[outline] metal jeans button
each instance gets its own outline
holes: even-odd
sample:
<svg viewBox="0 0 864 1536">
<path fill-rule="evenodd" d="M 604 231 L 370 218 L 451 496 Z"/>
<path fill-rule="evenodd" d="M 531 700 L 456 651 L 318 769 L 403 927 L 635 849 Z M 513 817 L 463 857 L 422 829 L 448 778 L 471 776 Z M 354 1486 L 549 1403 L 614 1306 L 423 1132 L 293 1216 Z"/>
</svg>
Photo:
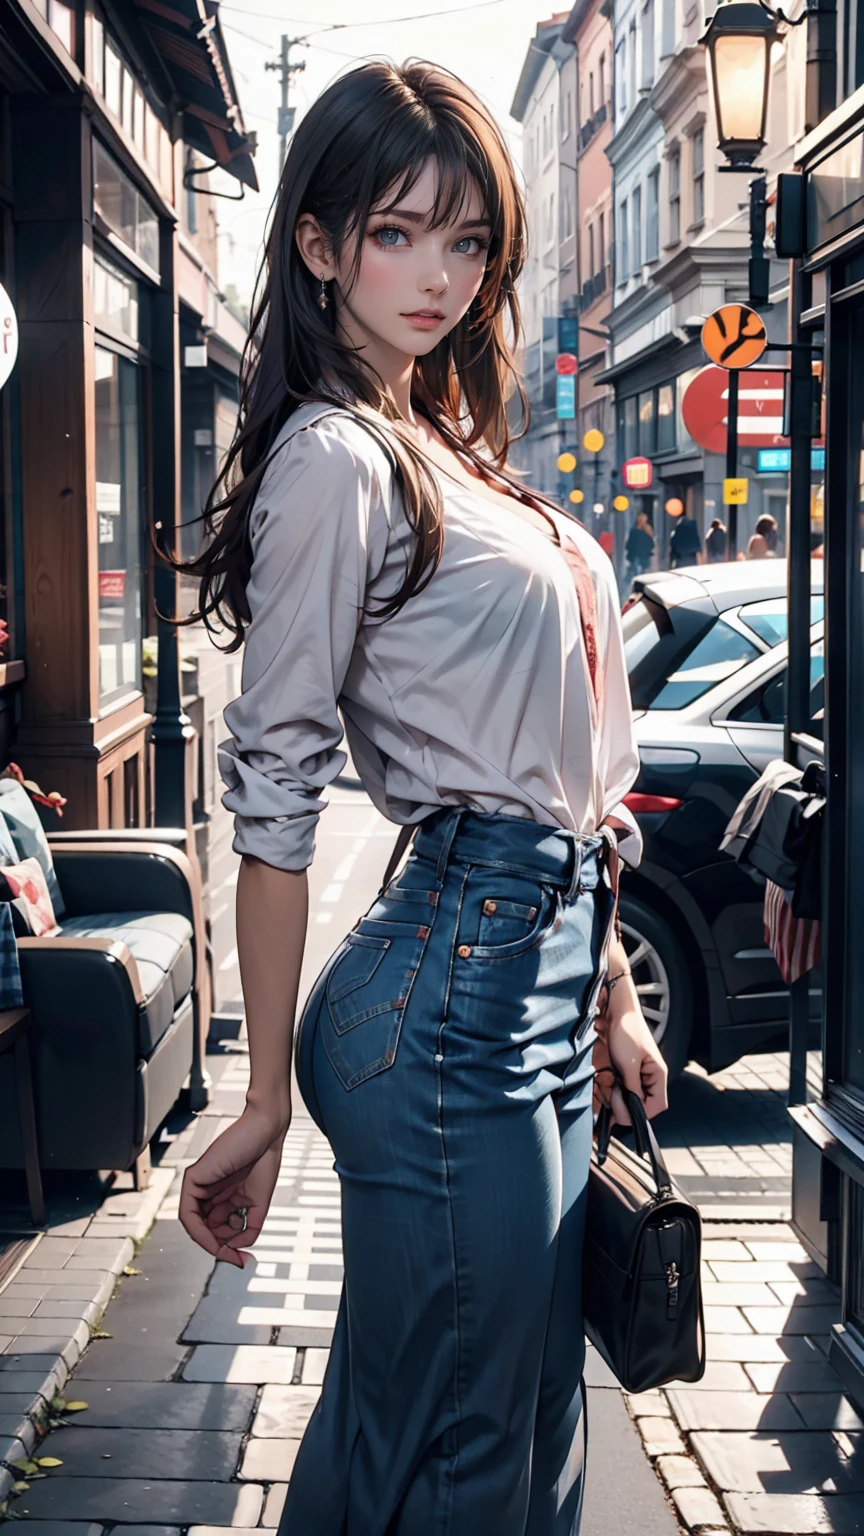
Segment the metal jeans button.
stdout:
<svg viewBox="0 0 864 1536">
<path fill-rule="evenodd" d="M 457 952 L 460 957 L 465 958 L 470 956 L 471 952 L 471 946 L 463 944 L 459 946 Z"/>
<path fill-rule="evenodd" d="M 484 899 L 483 909 L 484 913 L 491 914 L 495 913 L 497 910 L 497 902 L 492 899 Z"/>
</svg>

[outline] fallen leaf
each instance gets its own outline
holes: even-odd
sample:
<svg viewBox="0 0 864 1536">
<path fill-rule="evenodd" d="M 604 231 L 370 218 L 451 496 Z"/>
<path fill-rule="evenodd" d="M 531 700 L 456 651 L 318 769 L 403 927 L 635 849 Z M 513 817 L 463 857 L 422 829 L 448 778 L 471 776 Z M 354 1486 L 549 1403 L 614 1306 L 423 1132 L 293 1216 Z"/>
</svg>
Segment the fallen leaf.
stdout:
<svg viewBox="0 0 864 1536">
<path fill-rule="evenodd" d="M 56 1467 L 63 1464 L 62 1460 L 55 1457 L 44 1457 L 36 1459 L 36 1465 L 43 1468 L 48 1467 Z"/>
<path fill-rule="evenodd" d="M 65 1407 L 65 1411 L 77 1412 L 88 1408 L 89 1404 L 85 1401 L 81 1400 L 66 1402 Z"/>
<path fill-rule="evenodd" d="M 27 1475 L 36 1470 L 36 1464 L 34 1460 L 30 1458 L 23 1458 L 10 1463 L 13 1468 Z"/>
<path fill-rule="evenodd" d="M 51 1408 L 60 1411 L 64 1410 L 66 1406 L 66 1400 L 59 1394 L 55 1394 L 50 1403 Z"/>
<path fill-rule="evenodd" d="M 18 1481 L 13 1483 L 12 1488 L 12 1492 L 16 1494 L 29 1490 L 30 1484 L 25 1481 Z"/>
<path fill-rule="evenodd" d="M 99 1328 L 91 1327 L 91 1338 L 96 1339 L 106 1339 L 114 1337 L 111 1333 Z"/>
<path fill-rule="evenodd" d="M 134 1276 L 139 1275 L 143 1272 L 138 1268 L 131 1266 L 125 1266 L 122 1273 L 127 1276 Z"/>
</svg>

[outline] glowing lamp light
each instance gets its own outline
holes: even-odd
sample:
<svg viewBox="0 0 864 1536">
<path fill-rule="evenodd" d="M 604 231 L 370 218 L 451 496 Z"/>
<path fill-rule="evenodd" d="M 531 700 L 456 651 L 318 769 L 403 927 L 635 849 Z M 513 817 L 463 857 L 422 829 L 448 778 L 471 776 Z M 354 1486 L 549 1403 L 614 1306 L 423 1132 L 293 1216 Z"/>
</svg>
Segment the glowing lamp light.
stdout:
<svg viewBox="0 0 864 1536">
<path fill-rule="evenodd" d="M 605 511 L 604 502 L 598 501 L 593 504 L 593 511 L 595 515 L 602 516 Z"/>
<path fill-rule="evenodd" d="M 613 505 L 614 509 L 619 512 L 624 512 L 628 510 L 630 504 L 629 500 L 626 496 L 620 495 L 614 498 Z"/>
<path fill-rule="evenodd" d="M 572 452 L 566 451 L 560 454 L 557 459 L 557 467 L 561 473 L 571 473 L 577 467 L 577 458 Z"/>
<path fill-rule="evenodd" d="M 717 8 L 701 41 L 706 46 L 709 81 L 713 97 L 719 146 L 733 171 L 749 171 L 765 145 L 770 81 L 770 61 L 772 45 L 778 40 L 778 16 L 766 6 L 751 0 L 724 0 Z"/>
<path fill-rule="evenodd" d="M 682 516 L 685 510 L 683 502 L 677 498 L 671 498 L 665 502 L 665 510 L 668 515 L 674 518 Z"/>
<path fill-rule="evenodd" d="M 572 489 L 569 494 L 569 500 L 573 503 L 577 505 L 582 503 L 584 499 L 584 492 L 579 489 Z"/>
<path fill-rule="evenodd" d="M 585 450 L 591 453 L 599 453 L 603 448 L 605 444 L 605 439 L 603 433 L 596 429 L 590 429 L 585 435 L 583 439 L 583 446 Z"/>
</svg>

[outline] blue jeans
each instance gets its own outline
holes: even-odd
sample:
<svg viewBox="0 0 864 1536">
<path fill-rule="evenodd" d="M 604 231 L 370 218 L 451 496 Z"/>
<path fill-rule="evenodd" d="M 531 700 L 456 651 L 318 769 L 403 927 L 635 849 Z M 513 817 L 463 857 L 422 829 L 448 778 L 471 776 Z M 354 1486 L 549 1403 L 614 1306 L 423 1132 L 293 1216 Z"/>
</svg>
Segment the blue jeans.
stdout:
<svg viewBox="0 0 864 1536">
<path fill-rule="evenodd" d="M 304 1101 L 331 1145 L 341 1183 L 345 1279 L 324 1386 L 292 1473 L 278 1536 L 577 1536 L 584 1471 L 583 1331 L 581 1317 L 581 1256 L 592 1123 L 592 1053 L 596 996 L 614 906 L 600 837 L 581 837 L 522 818 L 446 808 L 422 821 L 406 865 L 332 954 L 312 988 L 297 1029 L 297 1078 Z"/>
</svg>

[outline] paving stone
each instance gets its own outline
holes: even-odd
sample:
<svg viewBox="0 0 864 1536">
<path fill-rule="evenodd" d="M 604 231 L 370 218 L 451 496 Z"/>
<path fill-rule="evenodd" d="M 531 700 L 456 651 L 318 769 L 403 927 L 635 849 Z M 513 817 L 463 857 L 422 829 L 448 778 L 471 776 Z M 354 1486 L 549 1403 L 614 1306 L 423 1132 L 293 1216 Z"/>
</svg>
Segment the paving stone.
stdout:
<svg viewBox="0 0 864 1536">
<path fill-rule="evenodd" d="M 57 1320 L 69 1318 L 81 1321 L 97 1321 L 105 1308 L 91 1299 L 85 1300 L 78 1298 L 67 1299 L 47 1298 L 37 1304 L 33 1317 Z"/>
<path fill-rule="evenodd" d="M 713 1361 L 814 1361 L 825 1356 L 810 1337 L 792 1334 L 775 1337 L 751 1333 L 747 1335 L 712 1336 L 710 1343 L 710 1356 Z"/>
<path fill-rule="evenodd" d="M 836 1305 L 829 1306 L 794 1305 L 790 1308 L 778 1307 L 746 1307 L 743 1314 L 755 1332 L 778 1335 L 792 1333 L 813 1335 L 827 1333 L 833 1324 L 840 1321 L 840 1308 Z"/>
<path fill-rule="evenodd" d="M 19 1322 L 33 1315 L 39 1305 L 42 1293 L 35 1297 L 11 1297 L 5 1293 L 0 1293 L 0 1327 L 16 1328 Z"/>
<path fill-rule="evenodd" d="M 329 1350 L 312 1348 L 306 1350 L 302 1372 L 302 1381 L 304 1385 L 322 1385 L 329 1357 Z M 585 1360 L 592 1356 L 596 1356 L 596 1352 L 589 1349 Z"/>
<path fill-rule="evenodd" d="M 20 1320 L 16 1336 L 21 1339 L 40 1335 L 54 1337 L 59 1336 L 61 1332 L 61 1325 L 67 1320 L 46 1316 L 36 1315 Z M 89 1341 L 89 1330 L 83 1322 L 74 1318 L 69 1320 L 68 1335 L 77 1334 L 82 1351 Z"/>
<path fill-rule="evenodd" d="M 232 1343 L 269 1345 L 273 1324 L 263 1318 L 257 1323 L 251 1319 L 240 1323 L 241 1313 L 248 1307 L 250 1279 L 254 1278 L 254 1273 L 225 1264 L 217 1264 L 210 1279 L 207 1294 L 202 1297 L 183 1329 L 182 1336 L 186 1343 Z"/>
<path fill-rule="evenodd" d="M 275 1527 L 268 1528 L 264 1525 L 243 1530 L 234 1527 L 234 1536 L 275 1536 Z M 223 1536 L 223 1528 L 215 1526 L 192 1526 L 189 1530 L 188 1536 Z M 122 1531 L 123 1527 L 115 1527 L 114 1531 Z M 136 1536 L 142 1527 L 135 1527 Z"/>
<path fill-rule="evenodd" d="M 772 1281 L 769 1287 L 783 1306 L 800 1305 L 799 1298 L 804 1298 L 807 1305 L 817 1306 L 823 1304 L 838 1306 L 840 1298 L 839 1288 L 825 1279 L 794 1279 L 787 1281 Z"/>
<path fill-rule="evenodd" d="M 715 1486 L 725 1491 L 788 1494 L 819 1492 L 861 1493 L 864 1489 L 864 1457 L 849 1458 L 843 1455 L 832 1434 L 803 1431 L 780 1434 L 696 1431 L 690 1435 L 691 1446 Z"/>
<path fill-rule="evenodd" d="M 188 1382 L 217 1382 L 263 1384 L 271 1383 L 285 1385 L 291 1384 L 297 1352 L 289 1349 L 276 1349 L 268 1346 L 203 1344 L 196 1347 L 183 1369 L 182 1378 Z"/>
<path fill-rule="evenodd" d="M 55 1371 L 15 1369 L 0 1373 L 0 1393 L 19 1393 L 35 1397 L 37 1393 L 47 1397 L 52 1396 L 58 1377 Z"/>
<path fill-rule="evenodd" d="M 656 1468 L 667 1487 L 671 1489 L 696 1486 L 705 1487 L 704 1477 L 696 1461 L 691 1456 L 676 1454 L 660 1456 L 657 1460 Z"/>
<path fill-rule="evenodd" d="M 66 1267 L 80 1269 L 106 1269 L 118 1273 L 128 1264 L 134 1252 L 134 1245 L 127 1236 L 95 1238 L 85 1237 L 78 1241 Z M 42 1253 L 41 1243 L 36 1253 Z"/>
<path fill-rule="evenodd" d="M 776 1305 L 777 1297 L 772 1289 L 765 1283 L 745 1283 L 739 1280 L 735 1282 L 713 1282 L 703 1283 L 703 1302 L 706 1308 L 728 1307 L 768 1307 Z"/>
<path fill-rule="evenodd" d="M 705 1308 L 705 1326 L 707 1334 L 749 1333 L 752 1329 L 750 1324 L 742 1312 L 733 1306 L 713 1306 Z M 759 1309 L 765 1311 L 774 1310 L 767 1308 Z"/>
<path fill-rule="evenodd" d="M 62 1357 L 66 1365 L 70 1370 L 81 1357 L 81 1348 L 76 1338 L 70 1338 L 69 1332 L 52 1337 L 38 1334 L 25 1336 L 19 1335 L 9 1343 L 8 1359 L 25 1360 L 27 1356 L 32 1356 L 41 1362 L 46 1362 L 49 1368 L 56 1365 L 58 1357 Z"/>
<path fill-rule="evenodd" d="M 319 1399 L 320 1393 L 313 1388 L 301 1386 L 280 1386 L 269 1384 L 264 1387 L 251 1431 L 252 1437 L 271 1438 L 301 1438 L 311 1415 Z"/>
<path fill-rule="evenodd" d="M 607 1536 L 613 1532 L 626 1532 L 638 1536 L 680 1536 L 678 1523 L 651 1464 L 645 1456 L 637 1429 L 627 1412 L 620 1390 L 600 1390 L 593 1391 L 590 1401 L 591 1434 L 594 1446 L 608 1448 L 612 1457 L 589 1454 L 586 1474 L 585 1501 L 582 1529 L 585 1536 Z M 493 1536 L 481 1528 L 482 1536 Z"/>
<path fill-rule="evenodd" d="M 709 1358 L 703 1377 L 697 1382 L 682 1382 L 676 1381 L 668 1384 L 668 1388 L 679 1388 L 695 1391 L 738 1391 L 745 1392 L 751 1390 L 751 1385 L 743 1367 L 740 1363 L 731 1361 L 714 1361 Z"/>
<path fill-rule="evenodd" d="M 77 1422 L 50 1435 L 50 1453 L 63 1461 L 63 1477 L 199 1480 L 226 1480 L 232 1476 L 239 1460 L 242 1435 L 238 1433 L 128 1427 L 91 1427 Z"/>
<path fill-rule="evenodd" d="M 140 1381 L 144 1382 L 165 1381 L 174 1374 L 186 1355 L 185 1346 L 161 1341 L 135 1344 L 113 1338 L 93 1341 L 76 1370 L 76 1380 Z M 114 1313 L 109 1313 L 106 1322 L 107 1331 L 114 1333 Z"/>
<path fill-rule="evenodd" d="M 68 1238 L 60 1238 L 44 1237 L 25 1261 L 18 1273 L 22 1275 L 29 1267 L 37 1267 L 43 1270 L 56 1269 L 64 1266 L 75 1252 L 80 1239 L 72 1237 Z"/>
<path fill-rule="evenodd" d="M 711 1259 L 710 1267 L 719 1282 L 731 1281 L 737 1283 L 743 1280 L 749 1283 L 753 1281 L 770 1283 L 775 1282 L 792 1282 L 800 1280 L 818 1280 L 824 1277 L 817 1264 L 811 1262 L 788 1262 L 780 1260 L 769 1260 L 759 1261 L 750 1259 L 746 1269 L 742 1270 L 740 1263 L 727 1260 Z M 743 1256 L 749 1258 L 745 1249 Z"/>
<path fill-rule="evenodd" d="M 685 1447 L 674 1421 L 670 1418 L 645 1417 L 637 1419 L 637 1426 L 645 1447 L 646 1454 L 651 1457 L 673 1454 L 684 1454 Z"/>
<path fill-rule="evenodd" d="M 744 1368 L 758 1393 L 785 1392 L 790 1394 L 823 1393 L 839 1392 L 840 1388 L 839 1380 L 825 1357 L 816 1356 L 808 1360 L 777 1363 L 746 1362 Z"/>
<path fill-rule="evenodd" d="M 746 1246 L 756 1260 L 771 1260 L 780 1259 L 790 1262 L 810 1262 L 810 1256 L 800 1243 L 786 1239 L 779 1239 L 767 1241 L 761 1240 L 745 1239 Z"/>
<path fill-rule="evenodd" d="M 696 1391 L 681 1388 L 669 1390 L 668 1395 L 675 1418 L 683 1430 L 793 1430 L 805 1427 L 790 1399 L 784 1395 L 760 1395 L 753 1391 L 737 1392 Z"/>
<path fill-rule="evenodd" d="M 257 1524 L 263 1499 L 262 1490 L 253 1484 L 228 1483 L 212 1481 L 186 1481 L 76 1477 L 72 1478 L 51 1477 L 32 1483 L 26 1497 L 16 1501 L 16 1513 L 78 1521 L 97 1519 L 101 1522 L 157 1523 L 185 1527 L 197 1521 L 221 1526 L 248 1527 Z"/>
<path fill-rule="evenodd" d="M 16 1280 L 4 1287 L 0 1295 L 0 1301 L 6 1301 L 14 1299 L 31 1299 L 37 1302 L 43 1298 L 50 1287 L 50 1282 L 39 1284 L 31 1282 L 20 1282 Z"/>
<path fill-rule="evenodd" d="M 267 1493 L 262 1516 L 262 1526 L 267 1527 L 278 1527 L 287 1494 L 287 1483 L 278 1483 L 273 1485 Z"/>
<path fill-rule="evenodd" d="M 79 1287 L 92 1287 L 94 1295 L 103 1283 L 110 1280 L 113 1286 L 117 1278 L 110 1270 L 100 1268 L 70 1271 L 66 1269 L 53 1269 L 29 1268 L 25 1265 L 19 1273 L 20 1277 L 26 1277 L 26 1283 L 65 1287 L 66 1283 Z"/>
<path fill-rule="evenodd" d="M 627 1404 L 631 1413 L 634 1417 L 647 1416 L 667 1417 L 671 1416 L 671 1410 L 665 1394 L 659 1390 L 650 1390 L 646 1392 L 626 1395 Z"/>
<path fill-rule="evenodd" d="M 700 1532 L 715 1531 L 727 1532 L 728 1528 L 722 1506 L 708 1487 L 683 1487 L 672 1491 L 672 1498 L 682 1523 L 688 1530 Z"/>
<path fill-rule="evenodd" d="M 246 1432 L 252 1415 L 256 1396 L 255 1385 L 218 1385 L 177 1382 L 115 1382 L 91 1381 L 82 1393 L 89 1407 L 75 1415 L 75 1426 L 123 1426 L 133 1424 L 140 1429 L 163 1429 Z"/>
<path fill-rule="evenodd" d="M 248 1441 L 239 1475 L 245 1479 L 270 1482 L 290 1477 L 300 1444 L 300 1439 L 271 1439 L 255 1438 Z"/>
<path fill-rule="evenodd" d="M 87 1523 L 62 1520 L 28 1520 L 27 1525 L 28 1536 L 55 1536 L 99 1536 L 103 1528 L 100 1522 Z M 153 1527 L 136 1527 L 136 1532 L 142 1532 L 153 1529 Z"/>
<path fill-rule="evenodd" d="M 332 1344 L 333 1330 L 332 1326 L 326 1327 L 308 1326 L 297 1323 L 290 1326 L 283 1326 L 279 1328 L 278 1343 L 279 1347 L 300 1348 L 327 1348 Z"/>
<path fill-rule="evenodd" d="M 809 1393 L 793 1394 L 791 1400 L 808 1428 L 815 1429 L 859 1430 L 864 1428 L 864 1415 L 857 1412 L 850 1401 L 838 1391 L 831 1393 Z"/>
<path fill-rule="evenodd" d="M 835 1495 L 831 1497 L 728 1493 L 723 1499 L 735 1528 L 745 1536 L 805 1536 L 864 1536 L 864 1501 L 857 1495 Z"/>
<path fill-rule="evenodd" d="M 730 1239 L 706 1239 L 702 1245 L 702 1256 L 705 1261 L 710 1261 L 713 1265 L 714 1261 L 752 1262 L 752 1256 L 742 1241 Z"/>
</svg>

